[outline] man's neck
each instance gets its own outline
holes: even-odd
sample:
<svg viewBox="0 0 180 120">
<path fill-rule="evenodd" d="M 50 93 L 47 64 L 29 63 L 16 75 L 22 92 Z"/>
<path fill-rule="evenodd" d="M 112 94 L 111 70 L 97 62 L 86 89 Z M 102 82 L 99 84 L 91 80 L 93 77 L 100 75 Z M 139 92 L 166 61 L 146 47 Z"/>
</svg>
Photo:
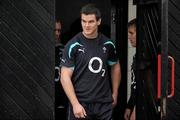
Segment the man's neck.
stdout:
<svg viewBox="0 0 180 120">
<path fill-rule="evenodd" d="M 81 33 L 88 39 L 93 39 L 97 38 L 98 34 L 98 32 L 96 32 L 96 33 L 91 35 L 87 35 L 83 32 Z"/>
</svg>

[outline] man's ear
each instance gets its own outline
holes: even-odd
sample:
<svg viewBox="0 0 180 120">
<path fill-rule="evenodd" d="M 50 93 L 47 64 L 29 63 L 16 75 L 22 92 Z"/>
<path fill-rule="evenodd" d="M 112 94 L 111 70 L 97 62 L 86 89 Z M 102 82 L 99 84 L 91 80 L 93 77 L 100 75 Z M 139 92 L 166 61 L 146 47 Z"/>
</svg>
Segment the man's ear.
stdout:
<svg viewBox="0 0 180 120">
<path fill-rule="evenodd" d="M 98 21 L 98 25 L 102 24 L 101 23 L 101 17 Z"/>
</svg>

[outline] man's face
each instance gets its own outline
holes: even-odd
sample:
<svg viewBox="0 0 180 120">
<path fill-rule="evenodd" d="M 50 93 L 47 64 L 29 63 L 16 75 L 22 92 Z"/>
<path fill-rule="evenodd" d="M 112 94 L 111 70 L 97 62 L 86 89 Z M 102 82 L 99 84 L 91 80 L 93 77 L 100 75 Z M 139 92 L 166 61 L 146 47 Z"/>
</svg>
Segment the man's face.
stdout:
<svg viewBox="0 0 180 120">
<path fill-rule="evenodd" d="M 89 38 L 94 37 L 97 35 L 98 28 L 99 24 L 100 26 L 101 20 L 100 18 L 97 22 L 96 16 L 94 14 L 90 14 L 86 15 L 85 14 L 81 14 L 81 23 L 83 31 L 83 34 L 87 37 L 91 37 Z"/>
<path fill-rule="evenodd" d="M 129 26 L 128 29 L 128 39 L 130 42 L 132 46 L 132 47 L 136 47 L 136 27 L 134 26 Z"/>
<path fill-rule="evenodd" d="M 55 37 L 56 43 L 59 43 L 60 42 L 61 28 L 61 23 L 60 22 L 56 22 L 55 25 Z"/>
</svg>

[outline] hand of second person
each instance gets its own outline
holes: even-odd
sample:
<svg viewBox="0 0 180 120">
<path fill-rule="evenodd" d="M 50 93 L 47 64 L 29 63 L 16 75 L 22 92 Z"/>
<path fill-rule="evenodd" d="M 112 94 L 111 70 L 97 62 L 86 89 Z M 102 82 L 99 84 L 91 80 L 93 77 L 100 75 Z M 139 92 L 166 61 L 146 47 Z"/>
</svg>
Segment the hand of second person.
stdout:
<svg viewBox="0 0 180 120">
<path fill-rule="evenodd" d="M 135 106 L 131 115 L 130 120 L 136 120 L 136 108 Z"/>
<path fill-rule="evenodd" d="M 76 118 L 85 118 L 87 116 L 86 112 L 84 108 L 81 104 L 77 104 L 73 106 L 73 112 Z"/>
<path fill-rule="evenodd" d="M 124 115 L 124 119 L 127 120 L 131 119 L 130 118 L 131 110 L 128 108 L 126 108 Z"/>
</svg>

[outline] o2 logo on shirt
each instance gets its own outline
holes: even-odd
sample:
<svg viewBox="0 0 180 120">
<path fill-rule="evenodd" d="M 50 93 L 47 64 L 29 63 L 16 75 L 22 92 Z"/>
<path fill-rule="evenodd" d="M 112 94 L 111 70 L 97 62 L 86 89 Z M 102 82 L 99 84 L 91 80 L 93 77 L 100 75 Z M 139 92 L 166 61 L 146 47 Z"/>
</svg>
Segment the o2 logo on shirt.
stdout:
<svg viewBox="0 0 180 120">
<path fill-rule="evenodd" d="M 103 61 L 98 57 L 94 57 L 90 59 L 88 66 L 89 70 L 93 73 L 98 73 L 102 71 L 102 75 L 100 76 L 104 76 L 105 74 L 105 69 L 102 69 L 103 63 Z M 99 65 L 98 69 L 94 69 L 92 66 L 93 62 L 96 62 L 94 61 L 98 61 Z"/>
</svg>

